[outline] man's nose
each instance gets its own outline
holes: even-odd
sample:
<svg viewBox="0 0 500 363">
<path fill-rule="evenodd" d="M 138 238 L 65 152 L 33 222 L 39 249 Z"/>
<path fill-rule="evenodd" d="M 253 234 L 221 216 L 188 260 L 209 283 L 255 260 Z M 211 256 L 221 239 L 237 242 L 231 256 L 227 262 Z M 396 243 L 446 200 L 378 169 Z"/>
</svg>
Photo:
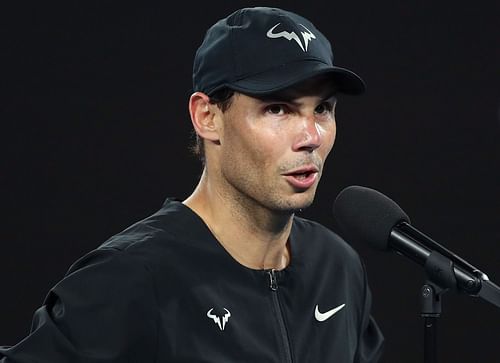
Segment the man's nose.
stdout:
<svg viewBox="0 0 500 363">
<path fill-rule="evenodd" d="M 322 135 L 320 126 L 313 115 L 311 116 L 303 117 L 299 124 L 299 131 L 295 142 L 293 147 L 294 151 L 300 151 L 305 150 L 310 152 L 314 150 L 320 146 L 322 141 Z"/>
</svg>

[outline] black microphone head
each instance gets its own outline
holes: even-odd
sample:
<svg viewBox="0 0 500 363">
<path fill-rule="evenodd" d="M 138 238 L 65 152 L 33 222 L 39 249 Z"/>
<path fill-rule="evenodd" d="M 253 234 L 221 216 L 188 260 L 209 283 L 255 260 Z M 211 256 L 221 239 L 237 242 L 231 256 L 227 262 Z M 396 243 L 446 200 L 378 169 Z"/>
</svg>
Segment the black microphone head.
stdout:
<svg viewBox="0 0 500 363">
<path fill-rule="evenodd" d="M 360 186 L 349 186 L 340 192 L 334 202 L 333 207 L 334 223 L 339 227 L 339 232 L 346 241 L 350 241 L 358 243 L 366 243 L 377 249 L 384 250 L 389 248 L 388 244 L 389 238 L 392 228 L 402 221 L 411 222 L 405 212 L 392 200 L 383 194 L 373 189 Z"/>
</svg>

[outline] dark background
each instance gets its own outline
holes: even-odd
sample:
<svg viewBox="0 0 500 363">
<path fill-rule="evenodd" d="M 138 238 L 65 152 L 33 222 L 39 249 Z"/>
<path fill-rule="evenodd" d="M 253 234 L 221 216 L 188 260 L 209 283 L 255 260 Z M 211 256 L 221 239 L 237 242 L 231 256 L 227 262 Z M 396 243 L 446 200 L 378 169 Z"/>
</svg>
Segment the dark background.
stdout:
<svg viewBox="0 0 500 363">
<path fill-rule="evenodd" d="M 284 7 L 308 17 L 332 42 L 337 64 L 347 66 L 362 75 L 369 87 L 362 97 L 342 97 L 337 110 L 338 138 L 319 189 L 315 205 L 302 213 L 334 229 L 331 206 L 336 195 L 346 186 L 355 184 L 376 188 L 396 201 L 410 217 L 413 225 L 487 273 L 493 281 L 500 283 L 500 74 L 499 9 L 496 1 L 471 2 L 441 1 L 370 2 L 366 1 L 320 2 L 256 2 L 234 1 L 183 2 L 175 5 L 144 3 L 134 7 L 123 3 L 70 1 L 56 6 L 40 2 L 20 2 L 0 11 L 2 82 L 3 95 L 0 104 L 2 129 L 1 208 L 0 240 L 1 246 L 0 345 L 13 345 L 28 333 L 33 312 L 40 305 L 49 289 L 57 282 L 76 259 L 128 225 L 156 211 L 167 196 L 186 197 L 196 185 L 201 166 L 186 147 L 191 142 L 191 125 L 187 111 L 193 55 L 209 25 L 242 6 L 267 5 Z M 354 245 L 366 262 L 374 298 L 373 312 L 387 339 L 385 362 L 423 362 L 423 332 L 418 293 L 424 280 L 422 268 L 405 258 Z M 499 362 L 500 309 L 479 299 L 450 292 L 444 296 L 438 341 L 439 354 L 443 362 Z"/>
</svg>

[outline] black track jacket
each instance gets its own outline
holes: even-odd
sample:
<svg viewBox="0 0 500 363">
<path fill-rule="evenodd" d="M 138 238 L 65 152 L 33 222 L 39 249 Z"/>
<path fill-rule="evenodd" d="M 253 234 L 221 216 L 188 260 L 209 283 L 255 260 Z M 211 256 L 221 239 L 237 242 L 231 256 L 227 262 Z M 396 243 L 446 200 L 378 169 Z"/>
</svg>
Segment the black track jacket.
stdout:
<svg viewBox="0 0 500 363">
<path fill-rule="evenodd" d="M 335 233 L 315 222 L 295 217 L 290 237 L 291 261 L 286 269 L 279 271 L 249 269 L 236 262 L 218 242 L 201 219 L 179 201 L 168 199 L 158 212 L 126 229 L 75 262 L 61 281 L 51 289 L 42 306 L 35 312 L 30 335 L 14 346 L 0 348 L 0 363 L 111 363 L 126 362 L 143 363 L 178 362 L 319 363 L 376 362 L 382 353 L 383 337 L 370 314 L 371 299 L 364 269 L 358 254 Z"/>
</svg>

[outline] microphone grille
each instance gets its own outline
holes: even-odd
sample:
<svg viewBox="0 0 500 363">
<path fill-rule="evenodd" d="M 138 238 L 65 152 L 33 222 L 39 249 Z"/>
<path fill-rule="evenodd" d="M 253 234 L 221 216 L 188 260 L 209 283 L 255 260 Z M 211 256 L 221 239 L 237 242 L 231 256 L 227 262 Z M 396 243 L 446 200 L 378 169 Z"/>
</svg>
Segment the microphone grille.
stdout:
<svg viewBox="0 0 500 363">
<path fill-rule="evenodd" d="M 361 186 L 354 185 L 346 188 L 339 193 L 333 204 L 333 208 L 334 222 L 337 226 L 342 237 L 349 242 L 362 243 L 366 243 L 379 250 L 387 250 L 389 238 L 392 228 L 399 223 L 403 221 L 410 223 L 409 217 L 406 214 L 395 202 L 383 194 L 376 190 Z"/>
</svg>

